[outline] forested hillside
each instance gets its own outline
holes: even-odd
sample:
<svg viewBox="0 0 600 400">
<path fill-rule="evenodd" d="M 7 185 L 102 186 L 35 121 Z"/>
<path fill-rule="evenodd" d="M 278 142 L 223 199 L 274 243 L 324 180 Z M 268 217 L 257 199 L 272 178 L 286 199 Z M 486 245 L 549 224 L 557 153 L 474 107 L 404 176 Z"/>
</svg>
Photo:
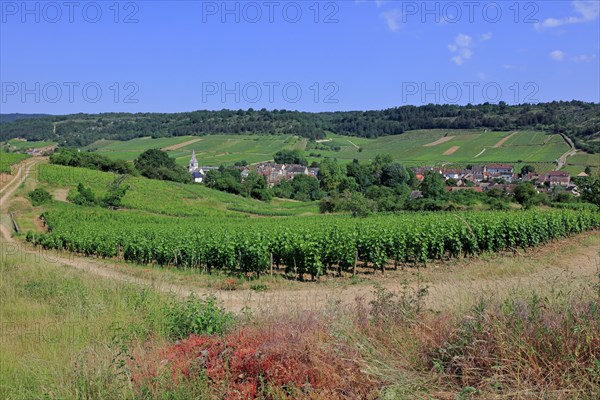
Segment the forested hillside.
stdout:
<svg viewBox="0 0 600 400">
<path fill-rule="evenodd" d="M 4 140 L 16 137 L 23 137 L 29 140 L 51 140 L 67 146 L 84 146 L 100 139 L 127 140 L 145 136 L 160 137 L 214 134 L 292 134 L 314 139 L 324 138 L 327 132 L 344 135 L 371 138 L 388 135 L 397 135 L 409 130 L 420 129 L 454 129 L 487 128 L 495 130 L 529 129 L 563 133 L 571 137 L 577 147 L 592 152 L 600 152 L 600 104 L 571 101 L 509 106 L 503 103 L 460 106 L 450 105 L 403 106 L 384 110 L 312 113 L 282 110 L 245 110 L 198 111 L 172 114 L 156 113 L 129 114 L 125 113 L 79 114 L 22 119 L 0 125 Z"/>
</svg>

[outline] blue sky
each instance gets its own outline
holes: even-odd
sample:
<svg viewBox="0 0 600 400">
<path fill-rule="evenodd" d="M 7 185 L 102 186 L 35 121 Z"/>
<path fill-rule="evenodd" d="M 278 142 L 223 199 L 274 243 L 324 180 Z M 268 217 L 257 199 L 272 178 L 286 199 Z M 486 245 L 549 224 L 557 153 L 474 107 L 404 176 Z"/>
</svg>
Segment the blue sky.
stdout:
<svg viewBox="0 0 600 400">
<path fill-rule="evenodd" d="M 196 1 L 167 2 L 153 1 L 127 2 L 63 2 L 1 2 L 0 68 L 2 87 L 1 112 L 66 114 L 80 112 L 175 112 L 202 109 L 290 109 L 320 111 L 380 109 L 408 104 L 505 102 L 512 103 L 564 100 L 600 101 L 600 1 L 449 2 L 395 1 L 308 1 Z"/>
</svg>

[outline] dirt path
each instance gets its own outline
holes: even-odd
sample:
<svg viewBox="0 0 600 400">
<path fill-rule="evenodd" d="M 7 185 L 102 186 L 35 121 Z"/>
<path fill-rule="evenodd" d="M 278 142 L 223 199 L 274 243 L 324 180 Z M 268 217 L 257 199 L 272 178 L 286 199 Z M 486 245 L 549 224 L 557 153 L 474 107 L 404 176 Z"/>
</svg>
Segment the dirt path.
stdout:
<svg viewBox="0 0 600 400">
<path fill-rule="evenodd" d="M 564 280 L 575 279 L 582 284 L 592 282 L 599 266 L 600 234 L 593 232 L 560 241 L 529 251 L 523 256 L 494 256 L 491 260 L 479 259 L 457 261 L 439 265 L 429 265 L 419 276 L 429 287 L 428 306 L 441 310 L 466 298 L 470 300 L 492 293 L 508 293 L 516 288 L 539 287 L 551 287 L 552 283 Z M 415 270 L 391 271 L 386 278 L 379 275 L 360 277 L 367 282 L 354 285 L 349 279 L 325 283 L 308 283 L 300 285 L 297 289 L 284 289 L 258 293 L 251 290 L 221 291 L 168 283 L 133 276 L 133 266 L 116 265 L 111 262 L 75 256 L 71 254 L 46 251 L 42 252 L 12 238 L 9 228 L 0 224 L 1 235 L 3 240 L 2 251 L 8 254 L 20 254 L 22 258 L 30 254 L 41 258 L 45 261 L 67 266 L 105 278 L 151 287 L 163 293 L 171 293 L 185 297 L 192 293 L 199 295 L 213 294 L 228 309 L 236 312 L 248 307 L 256 312 L 274 313 L 281 312 L 302 312 L 308 310 L 322 310 L 333 302 L 350 303 L 358 297 L 369 299 L 372 295 L 373 283 L 377 282 L 391 290 L 401 290 L 403 281 L 407 280 L 412 287 L 416 286 Z M 21 166 L 11 182 L 1 191 L 0 209 L 4 215 L 10 198 L 39 160 L 35 160 Z"/>
<path fill-rule="evenodd" d="M 518 131 L 514 131 L 508 136 L 498 141 L 493 147 L 494 148 L 499 148 L 507 141 L 511 138 L 518 133 Z"/>
<path fill-rule="evenodd" d="M 566 163 L 568 157 L 575 155 L 577 153 L 577 149 L 576 149 L 572 140 L 565 135 L 561 134 L 561 136 L 569 146 L 570 150 L 563 154 L 558 160 L 557 164 L 556 171 L 558 171 L 563 168 L 563 167 Z"/>
<path fill-rule="evenodd" d="M 357 149 L 360 149 L 360 147 L 348 139 L 346 140 Z"/>
<path fill-rule="evenodd" d="M 437 146 L 437 145 L 445 143 L 453 139 L 456 136 L 445 136 L 433 142 L 426 144 L 423 145 L 423 147 L 430 147 Z"/>
<path fill-rule="evenodd" d="M 473 157 L 476 158 L 483 154 L 486 150 L 486 148 L 485 148 L 483 149 L 482 150 L 482 151 L 478 153 L 478 154 Z"/>
<path fill-rule="evenodd" d="M 177 150 L 200 141 L 204 139 L 200 138 L 197 138 L 185 142 L 169 146 L 162 148 L 163 151 L 172 151 Z"/>
</svg>

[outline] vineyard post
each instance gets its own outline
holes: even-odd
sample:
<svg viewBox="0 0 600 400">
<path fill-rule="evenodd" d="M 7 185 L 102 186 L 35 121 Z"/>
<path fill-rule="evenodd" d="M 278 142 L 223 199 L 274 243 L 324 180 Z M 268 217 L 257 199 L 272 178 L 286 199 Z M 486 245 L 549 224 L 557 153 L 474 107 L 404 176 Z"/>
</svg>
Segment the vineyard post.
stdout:
<svg viewBox="0 0 600 400">
<path fill-rule="evenodd" d="M 353 276 L 357 275 L 356 274 L 356 270 L 358 259 L 358 249 L 355 253 L 355 260 L 353 266 Z"/>
<path fill-rule="evenodd" d="M 272 278 L 273 275 L 273 254 L 271 251 L 270 256 L 270 274 Z"/>
</svg>

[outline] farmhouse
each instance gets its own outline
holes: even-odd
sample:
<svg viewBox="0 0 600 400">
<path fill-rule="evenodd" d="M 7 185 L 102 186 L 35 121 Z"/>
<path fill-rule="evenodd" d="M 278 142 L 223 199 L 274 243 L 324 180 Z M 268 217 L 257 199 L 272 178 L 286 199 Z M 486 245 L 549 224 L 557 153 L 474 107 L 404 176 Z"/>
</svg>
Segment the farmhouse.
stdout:
<svg viewBox="0 0 600 400">
<path fill-rule="evenodd" d="M 514 174 L 514 168 L 512 164 L 489 164 L 484 167 L 484 176 L 487 172 L 487 178 L 498 178 L 505 179 L 509 181 L 512 181 Z"/>
<path fill-rule="evenodd" d="M 568 172 L 562 171 L 552 171 L 544 174 L 544 182 L 552 186 L 558 186 L 556 185 L 564 186 L 568 186 L 570 183 L 570 176 Z"/>
<path fill-rule="evenodd" d="M 292 180 L 295 176 L 302 175 L 306 175 L 314 177 L 318 176 L 319 168 L 309 168 L 305 166 L 296 164 L 290 164 L 262 163 L 257 166 L 257 173 L 266 178 L 269 187 L 272 187 L 284 180 Z"/>
</svg>

